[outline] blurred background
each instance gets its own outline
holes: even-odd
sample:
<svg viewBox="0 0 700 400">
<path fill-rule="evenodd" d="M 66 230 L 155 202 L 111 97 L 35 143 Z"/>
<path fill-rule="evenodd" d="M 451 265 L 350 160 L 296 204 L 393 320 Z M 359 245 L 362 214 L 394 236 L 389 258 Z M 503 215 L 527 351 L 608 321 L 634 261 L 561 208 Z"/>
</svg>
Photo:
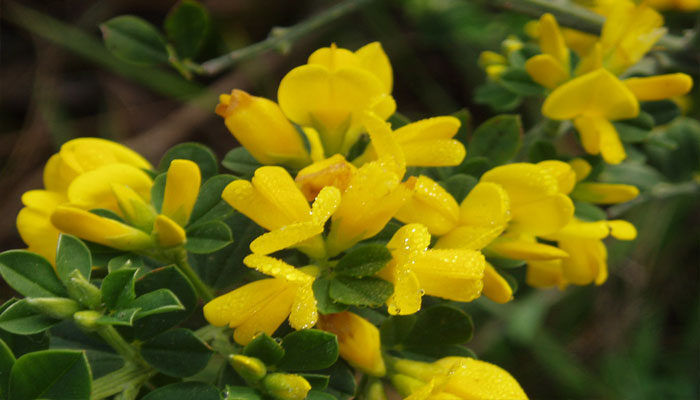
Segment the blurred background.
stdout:
<svg viewBox="0 0 700 400">
<path fill-rule="evenodd" d="M 264 52 L 214 76 L 185 79 L 170 67 L 137 67 L 113 56 L 104 46 L 98 26 L 117 15 L 134 14 L 161 28 L 173 1 L 4 1 L 0 10 L 0 210 L 0 251 L 24 246 L 14 226 L 22 192 L 42 187 L 43 163 L 66 141 L 79 136 L 96 136 L 123 142 L 148 158 L 154 165 L 168 148 L 180 142 L 199 141 L 211 147 L 220 158 L 237 144 L 213 109 L 219 95 L 236 88 L 274 99 L 279 81 L 288 70 L 303 63 L 313 50 L 333 43 L 353 50 L 371 41 L 380 41 L 392 62 L 395 77 L 394 94 L 400 112 L 413 120 L 468 109 L 476 126 L 496 113 L 473 101 L 475 89 L 487 79 L 476 63 L 481 50 L 500 50 L 501 42 L 511 33 L 525 39 L 523 26 L 531 17 L 509 12 L 502 7 L 473 1 L 441 0 L 367 1 L 360 8 L 318 28 L 290 45 Z M 660 156 L 642 147 L 638 155 L 653 165 L 635 177 L 645 193 L 640 201 L 608 211 L 633 222 L 640 232 L 635 242 L 608 242 L 610 277 L 602 287 L 572 287 L 565 290 L 533 290 L 521 284 L 514 303 L 501 306 L 483 299 L 465 306 L 474 319 L 475 335 L 469 346 L 482 358 L 512 372 L 532 399 L 695 399 L 700 397 L 700 199 L 698 185 L 699 142 L 690 141 Z M 318 0 L 280 1 L 214 0 L 202 2 L 212 16 L 209 33 L 194 61 L 204 61 L 265 39 L 273 27 L 292 26 L 338 3 Z M 673 70 L 690 73 L 698 83 L 698 47 L 691 47 L 665 61 Z M 697 29 L 698 13 L 665 13 L 670 31 L 681 36 L 686 29 Z M 524 101 L 514 112 L 521 113 L 526 130 L 538 120 L 541 99 Z M 691 95 L 688 117 L 697 121 L 700 104 L 696 87 Z M 567 135 L 557 147 L 579 151 L 572 134 Z M 0 292 L 3 301 L 13 295 L 5 285 Z"/>
</svg>

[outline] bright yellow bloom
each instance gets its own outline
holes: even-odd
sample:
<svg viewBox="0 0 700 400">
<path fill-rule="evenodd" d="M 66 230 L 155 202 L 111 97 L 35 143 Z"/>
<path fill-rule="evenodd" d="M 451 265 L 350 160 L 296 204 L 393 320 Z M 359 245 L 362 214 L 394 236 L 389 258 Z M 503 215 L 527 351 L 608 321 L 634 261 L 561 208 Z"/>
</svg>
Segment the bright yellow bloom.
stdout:
<svg viewBox="0 0 700 400">
<path fill-rule="evenodd" d="M 182 227 L 186 226 L 197 199 L 201 182 L 201 174 L 197 164 L 189 160 L 182 160 L 178 159 L 172 161 L 168 169 L 161 212 Z"/>
<path fill-rule="evenodd" d="M 324 315 L 319 315 L 318 328 L 335 334 L 338 339 L 340 356 L 351 365 L 370 375 L 381 377 L 385 375 L 386 369 L 381 351 L 380 334 L 378 328 L 368 321 L 354 313 L 346 311 L 339 313 Z"/>
<path fill-rule="evenodd" d="M 251 245 L 251 249 L 254 253 L 267 254 L 289 247 L 294 246 L 314 258 L 323 258 L 326 254 L 323 241 L 319 235 L 323 232 L 325 223 L 340 204 L 340 192 L 337 188 L 330 186 L 323 188 L 319 193 L 312 208 L 287 171 L 280 167 L 266 166 L 257 169 L 251 181 L 239 180 L 230 183 L 222 193 L 222 198 L 234 208 L 271 232 L 256 239 Z"/>
<path fill-rule="evenodd" d="M 295 181 L 307 200 L 313 201 L 324 187 L 329 186 L 333 186 L 343 191 L 347 188 L 353 175 L 358 170 L 355 166 L 345 160 L 344 156 L 337 154 L 336 155 L 314 163 L 299 171 L 296 176 Z"/>
<path fill-rule="evenodd" d="M 464 249 L 428 249 L 431 237 L 426 227 L 419 224 L 408 224 L 399 229 L 386 246 L 392 253 L 392 260 L 377 275 L 394 284 L 394 292 L 387 302 L 389 313 L 393 315 L 406 315 L 415 313 L 420 309 L 422 296 L 426 294 L 451 300 L 467 302 L 477 298 L 481 293 L 485 262 L 482 254 L 476 250 Z"/>
<path fill-rule="evenodd" d="M 475 400 L 491 400 L 495 399 L 526 400 L 527 396 L 519 384 L 509 373 L 495 365 L 483 361 L 462 357 L 447 357 L 430 364 L 417 361 L 399 359 L 393 362 L 391 366 L 394 372 L 392 379 L 400 393 L 408 400 L 450 399 Z M 409 378 L 402 380 L 395 377 Z"/>
<path fill-rule="evenodd" d="M 615 204 L 625 202 L 634 199 L 639 193 L 638 188 L 632 185 L 590 182 L 581 182 L 590 174 L 591 168 L 589 163 L 583 159 L 577 158 L 569 162 L 576 174 L 576 185 L 571 193 L 572 198 L 583 201 L 596 204 Z"/>
<path fill-rule="evenodd" d="M 83 209 L 106 208 L 119 213 L 119 208 L 111 193 L 111 184 L 122 184 L 130 186 L 133 190 L 144 196 L 150 196 L 151 179 L 140 169 L 152 169 L 151 165 L 142 157 L 133 151 L 117 143 L 97 138 L 80 138 L 66 142 L 61 148 L 59 152 L 51 157 L 44 168 L 44 190 L 33 190 L 25 193 L 22 197 L 24 207 L 17 216 L 17 227 L 21 237 L 28 246 L 28 250 L 38 253 L 54 264 L 57 241 L 60 231 L 51 223 L 50 216 L 58 206 L 70 203 Z"/>
<path fill-rule="evenodd" d="M 459 165 L 467 154 L 463 144 L 453 138 L 457 133 L 460 123 L 456 117 L 443 116 L 424 119 L 408 124 L 392 132 L 388 124 L 380 124 L 376 122 L 377 117 L 372 118 L 376 120 L 370 125 L 366 120 L 366 126 L 370 135 L 379 130 L 385 130 L 387 134 L 393 137 L 402 153 L 407 166 L 428 167 L 442 167 Z M 363 155 L 353 162 L 356 164 L 377 158 L 378 151 L 375 149 L 376 145 L 373 138 L 372 143 L 368 146 Z"/>
<path fill-rule="evenodd" d="M 234 136 L 251 154 L 258 161 L 263 164 L 285 164 L 297 168 L 308 165 L 311 161 L 300 134 L 284 115 L 278 105 L 273 101 L 260 97 L 252 96 L 241 90 L 235 89 L 230 95 L 222 94 L 219 103 L 216 108 L 216 113 L 224 118 L 226 126 Z"/>
<path fill-rule="evenodd" d="M 318 268 L 313 266 L 297 269 L 281 260 L 261 255 L 251 254 L 244 259 L 244 264 L 274 278 L 255 281 L 216 298 L 205 305 L 203 311 L 205 317 L 210 324 L 217 326 L 228 326 L 235 329 L 234 334 L 235 341 L 242 345 L 248 344 L 257 333 L 264 332 L 271 336 L 285 319 L 289 318 L 290 325 L 296 329 L 305 329 L 313 327 L 317 323 L 318 315 L 312 285 L 315 276 L 318 272 Z"/>
<path fill-rule="evenodd" d="M 630 78 L 623 81 L 623 82 L 639 101 L 653 101 L 666 99 L 687 94 L 691 89 L 693 84 L 691 76 L 681 73 L 669 74 L 638 78 Z"/>
<path fill-rule="evenodd" d="M 542 54 L 532 57 L 526 62 L 525 67 L 527 71 L 533 79 L 536 82 L 547 88 L 553 89 L 569 79 L 570 73 L 570 55 L 563 36 L 555 18 L 551 14 L 547 13 L 540 18 L 538 25 L 538 34 L 540 47 Z"/>
<path fill-rule="evenodd" d="M 279 104 L 286 116 L 294 122 L 304 127 L 313 127 L 318 133 L 327 157 L 339 153 L 345 153 L 356 140 L 361 132 L 362 124 L 361 118 L 366 111 L 374 111 L 384 120 L 394 113 L 396 106 L 390 94 L 392 85 L 392 70 L 388 58 L 377 41 L 369 44 L 354 52 L 331 45 L 331 47 L 319 49 L 310 56 L 307 64 L 293 69 L 281 81 L 278 92 Z"/>
<path fill-rule="evenodd" d="M 330 231 L 326 240 L 328 255 L 333 256 L 351 247 L 360 241 L 374 236 L 379 233 L 413 193 L 412 184 L 414 180 L 410 180 L 405 184 L 401 183 L 402 173 L 398 171 L 397 165 L 389 160 L 380 160 L 365 164 L 352 176 L 348 185 L 342 196 L 341 203 L 333 215 Z"/>
<path fill-rule="evenodd" d="M 605 282 L 608 276 L 607 263 L 607 250 L 602 240 L 609 235 L 621 240 L 633 240 L 637 233 L 635 227 L 627 221 L 619 220 L 587 222 L 576 219 L 559 232 L 546 238 L 558 242 L 559 248 L 568 253 L 570 257 L 557 260 L 541 261 L 529 261 L 527 269 L 527 283 L 532 286 L 544 288 L 557 285 L 561 290 L 569 284 L 586 285 L 593 283 L 599 285 Z"/>
</svg>

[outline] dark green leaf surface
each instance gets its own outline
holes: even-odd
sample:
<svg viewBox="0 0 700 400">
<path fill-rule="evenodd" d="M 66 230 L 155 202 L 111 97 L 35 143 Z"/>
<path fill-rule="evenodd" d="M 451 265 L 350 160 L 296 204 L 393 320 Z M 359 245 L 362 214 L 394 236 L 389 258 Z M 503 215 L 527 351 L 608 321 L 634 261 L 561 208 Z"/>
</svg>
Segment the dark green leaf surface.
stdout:
<svg viewBox="0 0 700 400">
<path fill-rule="evenodd" d="M 225 399 L 228 400 L 262 400 L 263 396 L 259 392 L 254 389 L 249 387 L 239 386 L 233 386 L 227 385 L 224 391 Z"/>
<path fill-rule="evenodd" d="M 25 299 L 22 299 L 9 306 L 0 316 L 0 328 L 8 332 L 20 335 L 29 335 L 39 333 L 48 329 L 60 321 L 44 315 L 35 310 L 35 308 L 29 305 Z"/>
<path fill-rule="evenodd" d="M 333 270 L 339 274 L 357 277 L 363 277 L 373 275 L 384 267 L 392 258 L 391 252 L 387 249 L 385 245 L 377 244 L 364 244 L 356 247 L 347 252 L 339 261 Z"/>
<path fill-rule="evenodd" d="M 285 351 L 285 355 L 278 364 L 278 367 L 283 370 L 296 371 L 304 371 L 317 370 L 329 367 L 337 360 L 339 354 L 338 343 L 336 336 L 330 333 L 314 329 L 307 329 L 293 332 L 284 337 L 282 345 Z"/>
<path fill-rule="evenodd" d="M 66 291 L 50 263 L 38 254 L 23 250 L 10 250 L 0 254 L 0 273 L 8 285 L 26 297 L 66 297 Z"/>
<path fill-rule="evenodd" d="M 517 153 L 521 145 L 522 125 L 519 115 L 500 115 L 486 121 L 477 128 L 474 132 L 467 150 L 467 157 L 471 158 L 477 156 L 482 156 L 488 159 L 495 165 L 503 164 L 513 159 Z"/>
<path fill-rule="evenodd" d="M 230 244 L 233 240 L 231 230 L 224 222 L 213 220 L 208 222 L 196 225 L 195 227 L 187 230 L 187 240 L 185 247 L 190 253 L 199 254 L 206 254 L 214 252 L 223 248 Z"/>
<path fill-rule="evenodd" d="M 175 329 L 163 333 L 145 342 L 141 348 L 141 353 L 146 361 L 159 371 L 167 375 L 179 377 L 186 377 L 191 376 L 202 370 L 207 364 L 212 354 L 211 350 L 189 330 L 185 329 Z"/>
<path fill-rule="evenodd" d="M 163 64 L 168 62 L 168 55 L 165 47 L 166 43 L 159 31 L 152 25 L 148 22 L 138 17 L 130 15 L 125 15 L 116 17 L 100 25 L 106 47 L 115 55 L 122 59 L 133 63 L 146 65 Z"/>
<path fill-rule="evenodd" d="M 164 25 L 165 32 L 169 40 L 174 43 L 178 56 L 184 58 L 191 58 L 195 57 L 205 41 L 209 27 L 209 15 L 207 9 L 197 2 L 192 0 L 184 0 L 177 4 L 170 12 L 166 18 Z"/>
<path fill-rule="evenodd" d="M 332 299 L 329 294 L 331 282 L 331 278 L 318 278 L 313 282 L 312 287 L 317 303 L 317 309 L 322 314 L 331 314 L 347 310 L 349 306 L 338 302 Z"/>
<path fill-rule="evenodd" d="M 500 84 L 512 92 L 524 96 L 535 96 L 544 94 L 545 88 L 534 82 L 528 73 L 524 68 L 508 68 L 499 78 Z"/>
<path fill-rule="evenodd" d="M 441 305 L 421 310 L 414 326 L 410 333 L 404 342 L 407 346 L 416 347 L 443 346 L 441 345 L 460 344 L 469 341 L 472 335 L 473 325 L 470 317 L 463 311 L 454 307 L 446 305 Z"/>
<path fill-rule="evenodd" d="M 189 227 L 192 228 L 202 223 L 214 220 L 222 220 L 234 213 L 234 209 L 223 200 L 222 201 L 221 195 L 226 186 L 237 178 L 231 175 L 224 174 L 217 175 L 209 179 L 202 185 L 196 202 L 190 216 Z"/>
<path fill-rule="evenodd" d="M 11 369 L 14 364 L 16 360 L 11 349 L 9 347 L 1 338 L 0 340 L 0 396 L 5 396 L 8 392 L 9 381 L 10 377 Z"/>
<path fill-rule="evenodd" d="M 238 176 L 243 177 L 247 177 L 252 176 L 256 169 L 262 165 L 243 147 L 237 147 L 227 153 L 222 161 L 222 165 L 227 169 L 231 171 Z"/>
<path fill-rule="evenodd" d="M 137 298 L 130 303 L 129 307 L 139 309 L 135 319 L 143 318 L 147 316 L 177 311 L 184 310 L 184 306 L 180 302 L 173 292 L 168 289 L 157 289 L 157 290 L 147 293 Z"/>
<path fill-rule="evenodd" d="M 176 159 L 181 159 L 190 160 L 196 163 L 200 169 L 202 183 L 217 174 L 218 168 L 218 162 L 216 156 L 210 148 L 201 144 L 193 142 L 188 142 L 174 146 L 164 155 L 160 161 L 159 166 L 160 171 L 166 172 L 172 161 Z"/>
<path fill-rule="evenodd" d="M 393 292 L 393 286 L 391 283 L 375 277 L 356 278 L 345 276 L 339 276 L 331 281 L 329 291 L 330 298 L 336 301 L 344 304 L 360 306 L 371 306 L 376 307 L 380 306 L 390 297 Z"/>
<path fill-rule="evenodd" d="M 221 396 L 219 391 L 215 386 L 200 382 L 181 382 L 164 386 L 152 391 L 142 398 L 142 400 L 220 400 Z"/>
<path fill-rule="evenodd" d="M 28 400 L 35 399 L 58 400 L 86 400 L 90 399 L 92 378 L 86 357 L 84 352 L 63 350 L 45 350 L 24 355 L 17 360 L 12 368 L 9 386 L 8 400 Z"/>
<path fill-rule="evenodd" d="M 64 282 L 70 281 L 70 273 L 76 269 L 88 280 L 90 279 L 92 267 L 92 259 L 88 248 L 81 240 L 74 236 L 66 234 L 60 234 L 57 246 L 56 269 L 61 280 Z"/>
<path fill-rule="evenodd" d="M 103 281 L 101 286 L 102 298 L 106 306 L 112 310 L 129 307 L 129 305 L 135 298 L 135 291 L 134 287 L 135 277 L 138 270 L 133 268 L 124 268 L 112 272 L 107 275 Z"/>
<path fill-rule="evenodd" d="M 274 365 L 284 357 L 285 351 L 283 347 L 274 339 L 265 333 L 263 332 L 253 338 L 253 340 L 246 345 L 243 350 L 243 354 L 247 356 L 254 357 L 259 359 L 268 365 Z"/>
</svg>

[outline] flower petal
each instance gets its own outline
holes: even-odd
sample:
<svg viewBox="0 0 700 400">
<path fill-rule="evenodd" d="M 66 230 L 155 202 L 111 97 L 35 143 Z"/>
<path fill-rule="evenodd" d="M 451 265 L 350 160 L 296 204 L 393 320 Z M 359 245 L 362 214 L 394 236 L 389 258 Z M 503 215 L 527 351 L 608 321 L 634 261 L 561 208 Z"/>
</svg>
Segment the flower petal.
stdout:
<svg viewBox="0 0 700 400">
<path fill-rule="evenodd" d="M 288 221 L 293 222 L 300 222 L 310 220 L 310 208 L 308 203 L 303 195 L 296 185 L 293 179 L 284 168 L 273 166 L 265 166 L 257 169 L 251 181 L 256 190 L 265 198 L 285 215 Z"/>
<path fill-rule="evenodd" d="M 552 14 L 546 13 L 539 19 L 539 43 L 542 53 L 552 56 L 562 68 L 564 71 L 568 71 L 569 67 L 569 50 L 566 45 L 562 33 L 556 20 Z"/>
<path fill-rule="evenodd" d="M 574 119 L 574 124 L 579 132 L 584 149 L 590 154 L 596 155 L 601 154 L 606 162 L 610 164 L 618 164 L 626 158 L 626 153 L 615 128 L 610 121 L 600 117 L 594 116 L 581 116 Z"/>
<path fill-rule="evenodd" d="M 149 175 L 138 168 L 127 164 L 108 164 L 84 173 L 75 178 L 68 188 L 67 195 L 70 203 L 78 207 L 89 209 L 98 208 L 105 208 L 116 212 L 120 211 L 115 197 L 111 189 L 111 184 L 125 184 L 135 191 L 146 201 L 150 201 L 150 191 L 153 183 Z"/>
<path fill-rule="evenodd" d="M 519 206 L 542 198 L 558 192 L 558 183 L 555 177 L 542 168 L 534 164 L 524 163 L 514 163 L 493 168 L 482 175 L 480 182 L 491 182 L 501 185 L 508 195 L 511 208 L 515 208 Z"/>
<path fill-rule="evenodd" d="M 158 215 L 155 219 L 153 226 L 153 234 L 158 245 L 162 247 L 172 247 L 184 244 L 186 241 L 186 232 L 180 225 L 165 215 Z"/>
<path fill-rule="evenodd" d="M 419 176 L 415 181 L 414 190 L 414 194 L 394 216 L 397 220 L 407 223 L 419 223 L 425 225 L 431 234 L 436 235 L 442 235 L 453 229 L 457 223 L 459 218 L 459 206 L 450 194 L 436 182 L 429 178 L 424 176 Z"/>
<path fill-rule="evenodd" d="M 249 283 L 226 294 L 217 297 L 205 305 L 203 309 L 204 316 L 210 324 L 217 326 L 222 326 L 229 325 L 233 327 L 239 326 L 259 309 L 261 305 L 267 302 L 270 298 L 284 289 L 287 285 L 285 281 L 280 279 L 264 279 Z"/>
<path fill-rule="evenodd" d="M 253 253 L 265 255 L 284 249 L 289 248 L 320 234 L 323 232 L 323 225 L 312 222 L 301 222 L 292 224 L 286 225 L 278 229 L 271 231 L 260 236 L 251 242 L 250 249 Z"/>
<path fill-rule="evenodd" d="M 574 216 L 574 206 L 570 198 L 562 194 L 558 193 L 538 200 L 512 208 L 512 220 L 509 229 L 515 232 L 520 232 L 538 236 L 551 234 L 559 230 L 568 224 Z"/>
<path fill-rule="evenodd" d="M 483 295 L 497 303 L 503 304 L 508 302 L 513 299 L 513 293 L 512 289 L 508 283 L 494 268 L 490 263 L 486 262 L 483 279 Z"/>
<path fill-rule="evenodd" d="M 622 240 L 634 240 L 637 235 L 637 231 L 634 225 L 627 221 L 623 220 L 611 220 L 606 222 L 611 230 L 610 234 L 617 239 Z"/>
<path fill-rule="evenodd" d="M 262 255 L 252 254 L 244 258 L 243 263 L 247 266 L 255 269 L 267 275 L 282 279 L 292 283 L 307 283 L 311 282 L 315 279 L 311 276 L 278 259 Z"/>
<path fill-rule="evenodd" d="M 362 47 L 355 52 L 356 55 L 362 68 L 370 72 L 379 79 L 383 86 L 385 93 L 391 93 L 393 84 L 393 73 L 391 64 L 380 43 L 381 42 L 372 42 Z"/>
<path fill-rule="evenodd" d="M 486 249 L 500 256 L 517 260 L 549 260 L 565 258 L 569 256 L 567 252 L 557 247 L 533 241 L 502 237 L 491 243 Z"/>
<path fill-rule="evenodd" d="M 484 275 L 485 261 L 483 256 L 479 251 L 464 249 L 441 249 L 439 250 L 430 250 L 416 257 L 414 263 L 411 267 L 426 294 L 451 300 L 465 302 L 471 301 L 480 296 L 483 285 L 482 279 Z"/>
<path fill-rule="evenodd" d="M 545 288 L 556 286 L 563 288 L 566 284 L 562 274 L 561 260 L 542 260 L 538 261 L 529 261 L 527 265 L 526 278 L 526 283 L 532 287 Z"/>
<path fill-rule="evenodd" d="M 295 296 L 292 306 L 289 318 L 290 325 L 295 329 L 310 329 L 315 325 L 318 319 L 317 301 L 315 299 L 311 284 L 300 285 L 297 290 Z"/>
<path fill-rule="evenodd" d="M 198 165 L 190 160 L 177 159 L 172 161 L 168 168 L 161 213 L 167 216 L 178 224 L 183 227 L 187 225 L 191 213 L 198 196 L 201 182 L 201 173 Z"/>
<path fill-rule="evenodd" d="M 289 315 L 295 295 L 295 291 L 293 287 L 288 287 L 276 294 L 267 302 L 258 310 L 234 330 L 234 340 L 239 344 L 244 345 L 250 342 L 259 332 L 264 332 L 271 336 Z"/>
<path fill-rule="evenodd" d="M 259 225 L 270 231 L 277 229 L 287 224 L 295 222 L 285 215 L 272 203 L 258 192 L 249 181 L 241 180 L 236 180 L 227 185 L 222 194 L 222 198 L 235 209 L 249 218 Z"/>
<path fill-rule="evenodd" d="M 525 68 L 533 80 L 537 83 L 549 89 L 553 89 L 565 82 L 569 77 L 568 73 L 563 68 L 561 64 L 552 56 L 548 54 L 542 54 L 529 58 L 525 64 Z"/>
<path fill-rule="evenodd" d="M 575 199 L 596 204 L 613 204 L 622 203 L 633 199 L 637 197 L 639 193 L 639 189 L 633 185 L 585 182 L 577 184 L 571 195 Z"/>
<path fill-rule="evenodd" d="M 639 101 L 654 101 L 666 99 L 687 94 L 692 87 L 693 83 L 692 79 L 689 75 L 682 73 L 669 74 L 639 78 L 630 78 L 622 82 L 627 86 Z"/>
<path fill-rule="evenodd" d="M 405 157 L 406 165 L 413 166 L 437 167 L 446 166 L 455 166 L 460 164 L 464 159 L 466 155 L 466 150 L 463 144 L 456 140 L 445 140 L 436 139 L 432 140 L 416 141 L 400 145 Z"/>
</svg>

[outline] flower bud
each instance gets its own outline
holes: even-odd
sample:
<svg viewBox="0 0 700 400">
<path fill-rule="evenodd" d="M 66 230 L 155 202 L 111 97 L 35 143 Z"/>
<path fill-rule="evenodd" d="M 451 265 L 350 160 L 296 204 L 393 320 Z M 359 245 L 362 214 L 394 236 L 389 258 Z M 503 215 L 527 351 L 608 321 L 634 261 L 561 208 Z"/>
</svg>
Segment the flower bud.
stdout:
<svg viewBox="0 0 700 400">
<path fill-rule="evenodd" d="M 94 331 L 99 328 L 97 321 L 102 315 L 102 314 L 96 311 L 88 310 L 83 311 L 79 311 L 73 314 L 73 319 L 77 326 L 84 331 L 89 332 Z"/>
<path fill-rule="evenodd" d="M 385 375 L 386 371 L 385 365 L 381 352 L 380 334 L 376 326 L 356 314 L 349 312 L 340 312 L 342 313 L 329 314 L 320 316 L 318 324 L 320 328 L 335 334 L 338 337 L 340 356 L 353 366 L 368 374 L 381 377 Z"/>
<path fill-rule="evenodd" d="M 254 384 L 264 378 L 267 373 L 266 365 L 259 359 L 242 355 L 229 355 L 229 364 L 236 370 L 236 372 L 250 384 Z"/>
<path fill-rule="evenodd" d="M 158 215 L 155 220 L 154 224 L 153 235 L 157 244 L 162 247 L 173 247 L 186 243 L 186 234 L 184 229 L 173 220 L 164 215 Z"/>
<path fill-rule="evenodd" d="M 93 285 L 81 274 L 79 270 L 75 269 L 69 275 L 69 280 L 65 283 L 68 293 L 72 299 L 76 300 L 84 306 L 91 309 L 97 309 L 102 303 L 101 292 L 98 288 Z"/>
<path fill-rule="evenodd" d="M 280 373 L 275 373 L 266 375 L 262 382 L 264 388 L 268 395 L 278 400 L 303 400 L 311 389 L 311 386 L 307 380 L 300 375 Z"/>
<path fill-rule="evenodd" d="M 39 312 L 52 318 L 59 319 L 65 319 L 69 318 L 80 309 L 80 305 L 75 301 L 71 299 L 56 297 L 43 297 L 39 298 L 26 298 L 27 303 L 38 312 Z"/>
<path fill-rule="evenodd" d="M 365 393 L 365 399 L 370 400 L 387 400 L 387 398 L 382 381 L 378 379 L 374 379 L 366 386 Z"/>
</svg>

